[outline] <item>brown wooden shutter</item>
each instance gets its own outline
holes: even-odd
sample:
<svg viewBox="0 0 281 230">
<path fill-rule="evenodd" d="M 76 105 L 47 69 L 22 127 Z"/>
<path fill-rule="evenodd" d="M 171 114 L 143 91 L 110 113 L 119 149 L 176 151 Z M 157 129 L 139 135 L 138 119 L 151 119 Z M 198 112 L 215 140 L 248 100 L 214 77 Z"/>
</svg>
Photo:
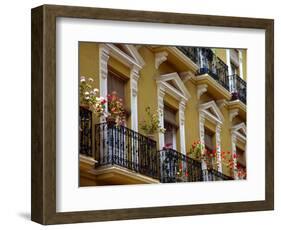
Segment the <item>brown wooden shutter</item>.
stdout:
<svg viewBox="0 0 281 230">
<path fill-rule="evenodd" d="M 107 85 L 108 87 L 108 94 L 110 94 L 114 91 L 116 91 L 118 96 L 123 99 L 124 102 L 125 98 L 125 84 L 126 82 L 116 74 L 110 71 L 108 73 Z"/>
<path fill-rule="evenodd" d="M 164 108 L 164 118 L 165 122 L 166 122 L 176 127 L 177 128 L 178 128 L 178 124 L 176 118 L 177 111 L 176 111 L 165 105 Z"/>
<path fill-rule="evenodd" d="M 205 132 L 204 136 L 205 134 L 204 138 L 205 146 L 210 152 L 210 150 L 214 150 L 213 142 L 212 138 L 213 140 L 213 136 L 214 134 L 210 131 L 206 129 L 205 128 Z"/>
</svg>

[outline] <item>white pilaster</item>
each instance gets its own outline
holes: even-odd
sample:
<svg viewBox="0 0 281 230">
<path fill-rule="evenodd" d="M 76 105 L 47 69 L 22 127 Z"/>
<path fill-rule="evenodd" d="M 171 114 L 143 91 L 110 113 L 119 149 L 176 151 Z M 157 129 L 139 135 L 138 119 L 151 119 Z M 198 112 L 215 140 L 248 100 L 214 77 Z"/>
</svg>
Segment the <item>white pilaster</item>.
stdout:
<svg viewBox="0 0 281 230">
<path fill-rule="evenodd" d="M 221 172 L 222 172 L 222 168 L 221 155 L 221 126 L 222 125 L 218 124 L 216 126 L 216 147 L 217 161 L 218 171 Z"/>
<path fill-rule="evenodd" d="M 228 67 L 229 83 L 229 87 L 231 92 L 235 91 L 234 90 L 234 85 L 233 80 L 231 75 L 235 74 L 233 72 L 232 74 L 231 61 L 230 49 L 226 49 L 226 62 L 228 63 L 226 63 Z"/>
<path fill-rule="evenodd" d="M 239 57 L 239 76 L 243 79 L 244 79 L 243 76 L 243 60 L 242 51 L 240 50 L 238 51 Z"/>
<path fill-rule="evenodd" d="M 109 52 L 108 48 L 107 48 L 102 45 L 99 48 L 99 80 L 100 96 L 106 98 L 108 93 L 107 85 L 108 67 Z M 108 112 L 108 108 L 106 103 L 105 106 L 105 112 Z M 103 118 L 101 118 L 101 122 L 104 122 Z"/>
<path fill-rule="evenodd" d="M 159 84 L 158 85 L 157 91 L 158 103 L 158 110 L 160 122 L 159 126 L 164 127 L 164 102 L 165 88 Z M 165 143 L 164 134 L 160 132 L 159 133 L 159 148 L 160 150 L 164 147 Z"/>
<path fill-rule="evenodd" d="M 237 158 L 234 158 L 234 154 L 236 154 L 236 147 L 237 139 L 236 134 L 232 133 L 232 137 L 231 135 L 232 141 L 232 154 L 233 164 L 234 162 L 233 166 L 233 170 L 232 168 L 234 177 L 235 180 L 240 179 L 238 178 L 237 167 Z"/>
<path fill-rule="evenodd" d="M 180 151 L 182 154 L 186 154 L 185 133 L 185 113 L 186 101 L 182 100 L 179 104 L 179 127 L 180 143 Z"/>
<path fill-rule="evenodd" d="M 131 70 L 130 77 L 131 95 L 131 128 L 135 131 L 137 132 L 138 130 L 138 104 L 137 106 L 138 100 L 138 85 L 139 73 L 139 69 L 134 67 Z"/>
<path fill-rule="evenodd" d="M 205 145 L 205 116 L 204 114 L 200 114 L 199 117 L 199 130 L 200 142 L 204 147 Z M 207 163 L 204 159 L 203 161 L 202 159 L 201 164 L 203 175 L 203 179 L 204 181 L 208 181 L 208 174 L 207 167 Z M 203 154 L 202 152 L 201 154 Z"/>
</svg>

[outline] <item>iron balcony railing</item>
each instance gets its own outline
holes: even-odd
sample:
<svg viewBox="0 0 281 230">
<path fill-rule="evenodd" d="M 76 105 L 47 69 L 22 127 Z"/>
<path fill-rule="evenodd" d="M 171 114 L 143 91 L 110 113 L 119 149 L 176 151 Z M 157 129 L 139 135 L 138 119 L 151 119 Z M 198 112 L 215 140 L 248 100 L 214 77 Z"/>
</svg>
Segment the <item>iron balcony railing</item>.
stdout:
<svg viewBox="0 0 281 230">
<path fill-rule="evenodd" d="M 189 58 L 196 64 L 200 63 L 199 62 L 199 54 L 200 48 L 193 47 L 189 47 L 177 46 L 178 49 Z"/>
<path fill-rule="evenodd" d="M 243 80 L 239 75 L 235 74 L 229 76 L 231 85 L 230 86 L 232 94 L 232 99 L 234 100 L 238 99 L 245 103 L 246 105 L 246 95 L 247 89 L 246 91 L 247 85 L 246 81 Z"/>
<path fill-rule="evenodd" d="M 200 67 L 199 68 L 197 74 L 200 75 L 204 74 L 208 74 L 221 85 L 226 89 L 229 90 L 229 89 L 228 66 L 219 58 L 214 54 L 212 50 L 208 48 L 188 47 L 182 47 L 178 46 L 177 48 L 189 58 L 196 64 Z"/>
<path fill-rule="evenodd" d="M 180 153 L 175 150 L 171 149 L 166 149 L 159 151 L 160 159 L 160 182 L 165 183 L 186 182 L 201 181 L 203 180 L 201 168 L 201 163 L 198 161 L 192 159 L 187 156 Z"/>
<path fill-rule="evenodd" d="M 230 76 L 228 72 L 228 67 L 220 58 L 216 56 L 210 48 L 186 47 L 177 46 L 178 49 L 186 56 L 191 59 L 194 63 L 198 65 L 199 68 L 197 74 L 200 75 L 204 74 L 208 74 L 215 80 L 232 94 L 232 100 L 238 99 L 242 101 L 242 102 L 246 104 L 246 82 L 242 79 L 236 74 Z"/>
<path fill-rule="evenodd" d="M 208 169 L 207 180 L 210 181 L 214 181 L 229 180 L 233 180 L 233 178 L 222 173 L 214 169 Z"/>
<path fill-rule="evenodd" d="M 84 155 L 91 156 L 92 156 L 92 112 L 86 108 L 80 107 L 79 112 L 79 134 L 80 132 L 79 139 L 80 145 L 79 149 L 79 153 Z"/>
<path fill-rule="evenodd" d="M 175 150 L 171 149 L 167 149 L 159 151 L 160 159 L 160 182 L 165 183 L 185 182 L 208 181 L 233 180 L 233 178 L 223 174 L 223 173 L 216 171 L 218 170 L 212 169 L 202 170 L 202 165 L 200 161 L 191 158 Z"/>
<path fill-rule="evenodd" d="M 114 123 L 108 122 L 95 125 L 95 150 L 93 155 L 92 150 L 92 112 L 84 108 L 80 107 L 80 153 L 89 156 L 93 156 L 97 162 L 95 167 L 110 165 L 117 165 L 141 174 L 158 180 L 162 183 L 189 182 L 202 181 L 231 180 L 231 178 L 213 169 L 206 170 L 202 170 L 201 162 L 191 158 L 173 149 L 164 149 L 157 152 L 156 141 L 155 141 L 132 130 L 123 126 L 116 126 Z"/>
<path fill-rule="evenodd" d="M 95 160 L 97 160 L 96 166 L 117 165 L 147 176 L 152 178 L 159 179 L 159 158 L 157 154 L 156 143 L 155 141 L 130 129 L 123 126 L 117 126 L 113 123 L 107 122 L 108 123 L 95 124 Z"/>
</svg>

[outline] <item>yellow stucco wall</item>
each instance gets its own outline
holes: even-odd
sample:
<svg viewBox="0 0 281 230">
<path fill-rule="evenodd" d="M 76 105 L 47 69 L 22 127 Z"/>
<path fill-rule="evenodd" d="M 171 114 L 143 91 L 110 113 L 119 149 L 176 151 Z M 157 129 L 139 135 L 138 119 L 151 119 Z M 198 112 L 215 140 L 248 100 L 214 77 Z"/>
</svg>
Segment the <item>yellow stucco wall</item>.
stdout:
<svg viewBox="0 0 281 230">
<path fill-rule="evenodd" d="M 157 93 L 157 86 L 155 78 L 160 75 L 178 71 L 168 61 L 161 64 L 158 70 L 155 67 L 155 56 L 152 50 L 145 46 L 142 46 L 138 51 L 146 63 L 140 71 L 140 76 L 138 82 L 138 117 L 139 123 L 145 116 L 145 109 L 148 105 L 152 111 L 156 111 L 158 102 Z M 197 85 L 192 81 L 190 80 L 184 83 L 191 96 L 186 104 L 185 115 L 185 130 L 186 152 L 189 152 L 192 144 L 200 139 L 199 134 L 199 115 L 198 108 L 199 104 L 213 100 L 212 95 L 206 93 L 202 95 L 199 102 L 197 98 Z M 80 75 L 90 76 L 94 77 L 94 84 L 98 87 L 99 82 L 98 78 L 99 74 L 98 45 L 94 43 L 80 43 L 79 49 L 80 65 Z M 222 115 L 223 113 L 224 120 L 221 131 L 221 150 L 226 152 L 231 150 L 232 146 L 230 129 L 234 123 L 238 123 L 244 121 L 240 118 L 236 117 L 231 124 L 229 117 L 229 111 L 227 106 L 223 106 L 220 108 Z M 130 69 L 111 57 L 110 56 L 108 64 L 110 67 L 130 78 Z M 178 109 L 178 101 L 169 95 L 165 95 L 164 102 L 176 109 Z M 215 49 L 215 53 L 226 63 L 226 53 L 224 49 Z M 128 107 L 130 104 L 130 81 L 127 82 L 126 89 L 126 103 Z M 214 125 L 207 121 L 205 126 L 215 131 Z M 180 150 L 180 138 L 178 132 L 177 137 L 177 150 Z M 223 167 L 223 173 L 229 175 L 229 170 L 227 167 Z M 144 133 L 139 128 L 138 133 Z M 158 140 L 158 135 L 155 135 L 155 140 Z M 128 127 L 130 127 L 130 117 L 128 123 Z M 246 73 L 246 60 L 244 66 Z M 246 51 L 242 54 L 246 56 Z M 188 67 L 185 71 L 189 71 Z"/>
<path fill-rule="evenodd" d="M 225 63 L 227 63 L 226 51 L 227 50 L 223 49 L 215 48 L 217 49 L 213 49 L 214 53 Z"/>
</svg>

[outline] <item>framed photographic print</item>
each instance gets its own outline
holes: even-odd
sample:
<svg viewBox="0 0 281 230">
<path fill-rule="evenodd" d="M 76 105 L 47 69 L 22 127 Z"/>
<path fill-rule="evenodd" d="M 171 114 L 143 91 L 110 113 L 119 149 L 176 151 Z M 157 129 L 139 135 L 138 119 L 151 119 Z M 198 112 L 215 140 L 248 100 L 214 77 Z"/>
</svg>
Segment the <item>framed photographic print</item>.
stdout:
<svg viewBox="0 0 281 230">
<path fill-rule="evenodd" d="M 250 211 L 269 210 L 274 209 L 274 74 L 274 21 L 269 19 L 230 17 L 108 9 L 50 5 L 43 5 L 32 10 L 32 216 L 32 220 L 42 224 L 52 224 L 209 214 Z"/>
</svg>

